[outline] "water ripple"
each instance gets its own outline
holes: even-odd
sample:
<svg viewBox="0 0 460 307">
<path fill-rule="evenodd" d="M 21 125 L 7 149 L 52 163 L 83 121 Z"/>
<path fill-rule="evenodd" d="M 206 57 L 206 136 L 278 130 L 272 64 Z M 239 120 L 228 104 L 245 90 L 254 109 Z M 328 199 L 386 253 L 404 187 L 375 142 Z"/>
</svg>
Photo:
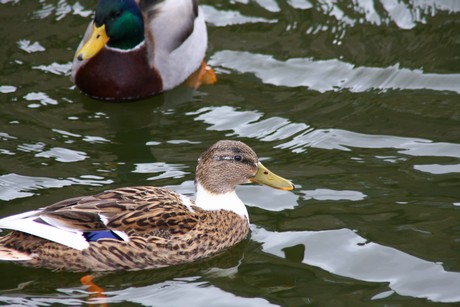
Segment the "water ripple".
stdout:
<svg viewBox="0 0 460 307">
<path fill-rule="evenodd" d="M 333 274 L 369 282 L 388 283 L 390 288 L 401 295 L 427 299 L 438 302 L 460 302 L 460 293 L 457 288 L 460 283 L 460 273 L 446 271 L 441 264 L 420 259 L 393 248 L 370 242 L 348 229 L 331 230 L 315 232 L 311 231 L 287 232 L 270 232 L 264 229 L 252 227 L 252 239 L 262 243 L 263 251 L 285 259 L 284 251 L 287 247 L 299 245 L 306 246 L 302 262 L 306 264 L 319 267 Z"/>
<path fill-rule="evenodd" d="M 437 175 L 439 174 L 460 173 L 460 164 L 447 164 L 443 165 L 439 164 L 427 164 L 425 165 L 415 165 L 414 168 L 415 169 L 420 171 L 429 173 Z"/>
<path fill-rule="evenodd" d="M 31 41 L 29 40 L 19 40 L 17 43 L 19 48 L 24 51 L 28 53 L 39 52 L 47 50 L 38 42 L 31 43 Z"/>
<path fill-rule="evenodd" d="M 128 302 L 139 304 L 143 306 L 205 306 L 212 302 L 211 306 L 234 306 L 251 307 L 278 306 L 271 303 L 265 299 L 256 297 L 247 297 L 239 296 L 203 281 L 197 276 L 178 278 L 157 283 L 152 285 L 137 287 L 126 287 L 126 289 L 105 292 L 105 297 L 101 298 L 91 298 L 85 302 L 86 291 L 82 291 L 81 287 L 69 288 L 60 288 L 58 297 L 45 295 L 28 297 L 24 296 L 17 297 L 10 295 L 6 295 L 0 296 L 0 301 L 15 306 L 46 306 L 53 304 L 72 306 L 80 306 L 89 304 L 90 306 L 97 305 L 105 306 L 109 304 L 125 304 Z"/>
<path fill-rule="evenodd" d="M 58 147 L 54 147 L 50 149 L 36 154 L 35 157 L 52 158 L 59 162 L 73 162 L 82 161 L 88 158 L 87 154 L 84 152 Z"/>
<path fill-rule="evenodd" d="M 17 89 L 17 87 L 16 86 L 6 85 L 0 85 L 0 93 L 4 93 L 4 94 L 8 93 L 12 93 L 16 91 Z"/>
<path fill-rule="evenodd" d="M 50 16 L 55 12 L 56 19 L 57 21 L 61 20 L 70 14 L 77 15 L 83 17 L 87 17 L 92 14 L 92 10 L 85 10 L 83 6 L 78 2 L 72 5 L 68 4 L 67 1 L 59 1 L 57 5 L 49 4 L 43 4 L 41 9 L 35 11 L 34 14 L 35 18 L 44 19 Z"/>
<path fill-rule="evenodd" d="M 144 306 L 203 306 L 208 305 L 210 301 L 215 306 L 277 306 L 270 303 L 265 299 L 256 297 L 252 298 L 241 297 L 200 280 L 199 277 L 187 277 L 174 279 L 143 287 L 131 287 L 122 290 L 110 292 L 107 298 L 90 300 L 91 303 L 118 303 L 128 301 L 138 303 Z"/>
<path fill-rule="evenodd" d="M 336 59 L 315 61 L 309 58 L 295 58 L 284 61 L 275 60 L 273 56 L 226 50 L 215 53 L 209 62 L 211 65 L 220 66 L 242 73 L 253 73 L 265 83 L 278 86 L 295 87 L 305 87 L 320 92 L 347 90 L 354 92 L 364 92 L 370 90 L 394 90 L 398 89 L 405 90 L 418 90 L 422 89 L 438 91 L 449 91 L 460 93 L 460 74 L 444 74 L 426 73 L 421 70 L 412 70 L 405 68 L 400 68 L 398 64 L 385 68 L 373 67 L 359 67 Z"/>
<path fill-rule="evenodd" d="M 357 24 L 368 23 L 379 26 L 394 24 L 399 28 L 405 30 L 410 30 L 419 25 L 427 24 L 429 18 L 434 16 L 440 12 L 444 12 L 452 14 L 460 11 L 460 2 L 456 0 L 425 0 L 421 1 L 417 0 L 410 1 L 382 0 L 377 1 L 369 0 L 353 1 L 349 3 L 333 0 L 309 1 L 311 0 L 288 0 L 287 3 L 295 9 L 304 10 L 311 10 L 320 14 L 328 17 L 325 23 L 315 27 L 316 31 L 327 31 L 332 18 L 342 26 L 352 27 Z M 277 2 L 270 0 L 256 0 L 255 3 L 265 10 L 271 13 L 278 13 L 282 12 Z M 227 14 L 223 19 L 226 24 L 232 24 L 237 23 L 240 18 L 239 13 Z M 218 15 L 212 16 L 215 11 L 206 8 L 210 20 L 214 21 L 218 20 Z M 249 1 L 238 0 L 237 2 L 248 5 Z M 243 17 L 247 20 L 253 19 L 250 17 Z M 313 27 L 309 30 L 314 32 Z"/>
<path fill-rule="evenodd" d="M 239 24 L 256 23 L 276 23 L 278 20 L 272 20 L 259 17 L 250 17 L 242 15 L 240 12 L 236 11 L 228 10 L 222 11 L 208 5 L 202 5 L 200 6 L 204 13 L 206 21 L 211 24 L 215 26 L 221 27 Z"/>
<path fill-rule="evenodd" d="M 208 107 L 202 108 L 195 112 L 188 113 L 188 115 L 196 115 L 195 120 L 202 121 L 210 125 L 209 130 L 225 131 L 227 130 L 240 137 L 250 137 L 257 138 L 263 141 L 285 140 L 285 142 L 276 146 L 276 148 L 286 148 L 295 153 L 303 153 L 310 147 L 323 149 L 349 151 L 353 148 L 366 148 L 371 149 L 392 148 L 397 149 L 399 153 L 412 156 L 460 157 L 460 144 L 443 142 L 437 142 L 427 139 L 403 137 L 398 136 L 365 134 L 339 129 L 315 129 L 303 123 L 292 123 L 287 119 L 276 117 L 261 120 L 263 113 L 255 111 L 240 111 L 228 106 Z M 274 122 L 278 124 L 273 126 L 264 124 Z"/>
<path fill-rule="evenodd" d="M 40 70 L 46 72 L 52 73 L 58 75 L 70 75 L 71 67 L 71 63 L 69 62 L 70 63 L 60 64 L 55 62 L 48 65 L 42 65 L 31 67 L 34 69 Z"/>
<path fill-rule="evenodd" d="M 288 4 L 294 8 L 298 9 L 302 9 L 304 10 L 312 8 L 313 6 L 310 1 L 306 0 L 288 0 Z"/>
<path fill-rule="evenodd" d="M 39 103 L 33 103 L 28 105 L 29 108 L 38 108 L 42 106 L 51 105 L 56 105 L 59 103 L 54 99 L 50 98 L 46 93 L 42 92 L 31 92 L 24 96 L 23 98 L 28 101 L 39 101 Z"/>
<path fill-rule="evenodd" d="M 29 197 L 35 195 L 34 191 L 49 188 L 59 188 L 67 186 L 76 185 L 97 186 L 101 186 L 112 183 L 113 181 L 99 176 L 89 175 L 83 175 L 78 178 L 73 178 L 59 179 L 44 177 L 36 177 L 19 175 L 14 173 L 3 175 L 0 176 L 0 200 L 8 201 L 19 198 Z"/>
<path fill-rule="evenodd" d="M 255 2 L 265 9 L 270 12 L 280 12 L 280 8 L 277 3 L 273 0 L 255 0 Z"/>
<path fill-rule="evenodd" d="M 79 138 L 86 142 L 91 143 L 89 144 L 104 143 L 108 143 L 111 141 L 103 137 L 97 136 L 85 135 L 85 136 L 73 133 L 64 130 L 58 129 L 54 129 L 53 127 L 52 131 L 58 133 L 64 137 L 65 138 L 70 138 L 68 139 L 75 138 Z"/>
<path fill-rule="evenodd" d="M 152 163 L 136 163 L 134 173 L 160 173 L 160 175 L 148 178 L 147 180 L 155 180 L 167 178 L 181 178 L 185 176 L 188 172 L 181 171 L 184 169 L 188 168 L 188 166 L 180 164 L 171 164 L 160 162 L 154 162 Z"/>
<path fill-rule="evenodd" d="M 307 200 L 312 199 L 323 201 L 326 200 L 333 200 L 335 201 L 340 200 L 344 200 L 357 201 L 362 200 L 367 197 L 364 193 L 358 191 L 346 190 L 340 190 L 342 191 L 327 189 L 317 189 L 313 190 L 304 190 L 300 192 L 305 195 L 302 197 Z"/>
</svg>

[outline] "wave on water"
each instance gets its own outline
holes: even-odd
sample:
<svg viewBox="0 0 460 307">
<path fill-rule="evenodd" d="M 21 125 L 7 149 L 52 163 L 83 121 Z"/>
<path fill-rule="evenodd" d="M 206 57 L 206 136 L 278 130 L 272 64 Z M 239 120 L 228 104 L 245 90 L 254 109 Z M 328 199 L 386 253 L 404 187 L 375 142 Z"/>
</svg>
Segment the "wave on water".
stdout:
<svg viewBox="0 0 460 307">
<path fill-rule="evenodd" d="M 242 73 L 252 73 L 267 84 L 290 87 L 306 87 L 311 90 L 321 92 L 347 90 L 354 93 L 372 90 L 424 90 L 460 92 L 460 74 L 447 74 L 427 73 L 420 69 L 413 70 L 401 67 L 397 64 L 385 68 L 375 67 L 359 67 L 336 59 L 324 60 L 316 60 L 308 58 L 293 58 L 285 61 L 277 60 L 271 55 L 256 54 L 247 52 L 225 50 L 214 53 L 209 62 L 212 66 L 220 66 Z"/>
</svg>

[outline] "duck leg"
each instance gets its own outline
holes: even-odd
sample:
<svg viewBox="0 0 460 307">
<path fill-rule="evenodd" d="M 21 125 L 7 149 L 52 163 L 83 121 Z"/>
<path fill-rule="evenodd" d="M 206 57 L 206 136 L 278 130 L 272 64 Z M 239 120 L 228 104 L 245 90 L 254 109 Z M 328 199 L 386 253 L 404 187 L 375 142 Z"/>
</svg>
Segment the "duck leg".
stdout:
<svg viewBox="0 0 460 307">
<path fill-rule="evenodd" d="M 198 70 L 191 75 L 190 75 L 186 81 L 186 85 L 192 88 L 197 89 L 199 86 L 204 85 L 211 85 L 216 83 L 217 82 L 217 78 L 212 68 L 206 64 L 207 63 L 203 60 Z"/>
<path fill-rule="evenodd" d="M 80 280 L 81 284 L 85 286 L 86 286 L 88 291 L 92 293 L 89 297 L 90 301 L 93 298 L 98 298 L 100 302 L 100 303 L 95 304 L 89 303 L 90 306 L 94 306 L 107 307 L 107 304 L 104 299 L 107 297 L 104 294 L 104 289 L 100 287 L 96 284 L 93 281 L 93 276 L 91 275 L 84 275 Z"/>
</svg>

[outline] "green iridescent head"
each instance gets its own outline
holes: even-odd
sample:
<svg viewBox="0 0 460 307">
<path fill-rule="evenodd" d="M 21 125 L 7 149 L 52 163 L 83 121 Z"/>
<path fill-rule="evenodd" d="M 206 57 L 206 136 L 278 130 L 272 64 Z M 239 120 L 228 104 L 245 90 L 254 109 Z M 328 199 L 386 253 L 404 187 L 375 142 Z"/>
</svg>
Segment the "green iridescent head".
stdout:
<svg viewBox="0 0 460 307">
<path fill-rule="evenodd" d="M 105 30 L 109 39 L 107 45 L 110 47 L 124 49 L 130 49 L 141 43 L 144 39 L 144 25 L 142 13 L 134 0 L 100 0 L 97 6 L 94 20 L 96 27 L 100 27 L 105 24 Z"/>
</svg>

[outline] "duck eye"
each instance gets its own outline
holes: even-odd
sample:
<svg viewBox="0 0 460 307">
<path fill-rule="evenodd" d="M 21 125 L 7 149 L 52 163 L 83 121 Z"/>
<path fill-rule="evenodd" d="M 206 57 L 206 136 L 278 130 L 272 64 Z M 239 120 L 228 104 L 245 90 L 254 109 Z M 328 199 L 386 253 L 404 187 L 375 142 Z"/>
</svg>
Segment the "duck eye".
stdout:
<svg viewBox="0 0 460 307">
<path fill-rule="evenodd" d="M 235 155 L 234 158 L 234 160 L 239 162 L 240 160 L 241 162 L 242 158 L 240 155 Z"/>
<path fill-rule="evenodd" d="M 114 19 L 118 18 L 121 14 L 121 12 L 119 11 L 115 11 L 111 13 L 111 18 Z"/>
</svg>

